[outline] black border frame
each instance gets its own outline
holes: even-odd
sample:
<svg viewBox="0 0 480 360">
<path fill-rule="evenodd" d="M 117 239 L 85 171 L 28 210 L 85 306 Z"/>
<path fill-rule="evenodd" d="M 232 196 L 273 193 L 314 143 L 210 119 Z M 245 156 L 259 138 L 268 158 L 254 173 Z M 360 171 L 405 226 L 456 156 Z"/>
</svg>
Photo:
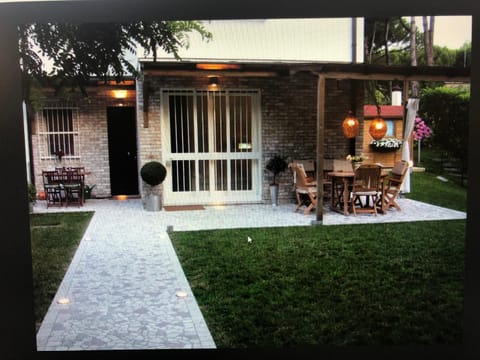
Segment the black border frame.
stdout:
<svg viewBox="0 0 480 360">
<path fill-rule="evenodd" d="M 475 185 L 480 183 L 476 166 L 479 162 L 479 152 L 474 149 L 476 141 L 480 137 L 476 114 L 480 114 L 480 70 L 475 65 L 480 61 L 480 14 L 478 6 L 473 0 L 401 0 L 394 2 L 375 0 L 364 1 L 344 0 L 289 0 L 245 0 L 234 2 L 218 0 L 96 0 L 78 1 L 24 2 L 0 3 L 0 110 L 0 187 L 2 191 L 0 224 L 0 263 L 1 283 L 0 359 L 53 358 L 103 358 L 109 356 L 135 358 L 148 358 L 194 356 L 222 357 L 239 356 L 284 356 L 289 357 L 322 355 L 332 357 L 409 358 L 423 359 L 427 357 L 460 359 L 480 358 L 480 320 L 477 308 L 480 301 L 478 290 L 479 252 L 478 233 L 475 222 L 478 218 L 478 204 L 475 200 L 480 198 L 479 189 Z M 29 222 L 27 192 L 24 182 L 26 178 L 24 137 L 21 108 L 21 79 L 18 64 L 16 25 L 32 21 L 55 21 L 100 22 L 125 21 L 142 18 L 147 19 L 220 19 L 391 16 L 396 15 L 472 15 L 472 45 L 471 98 L 469 138 L 469 178 L 467 206 L 465 307 L 464 324 L 464 344 L 460 346 L 349 348 L 344 349 L 327 347 L 292 349 L 196 350 L 97 351 L 81 352 L 37 352 L 34 327 Z"/>
</svg>

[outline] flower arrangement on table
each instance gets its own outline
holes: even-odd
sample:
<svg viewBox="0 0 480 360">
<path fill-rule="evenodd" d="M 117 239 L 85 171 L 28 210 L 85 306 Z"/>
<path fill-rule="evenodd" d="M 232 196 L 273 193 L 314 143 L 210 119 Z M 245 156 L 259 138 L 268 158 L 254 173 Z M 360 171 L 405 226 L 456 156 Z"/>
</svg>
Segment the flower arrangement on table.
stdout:
<svg viewBox="0 0 480 360">
<path fill-rule="evenodd" d="M 346 156 L 346 160 L 348 160 L 352 162 L 353 163 L 359 162 L 363 162 L 363 161 L 368 158 L 363 154 L 359 155 L 350 155 L 350 154 Z"/>
<path fill-rule="evenodd" d="M 383 152 L 392 152 L 397 150 L 401 148 L 403 141 L 399 139 L 392 137 L 386 137 L 379 140 L 372 140 L 370 144 L 370 146 L 374 151 Z"/>
</svg>

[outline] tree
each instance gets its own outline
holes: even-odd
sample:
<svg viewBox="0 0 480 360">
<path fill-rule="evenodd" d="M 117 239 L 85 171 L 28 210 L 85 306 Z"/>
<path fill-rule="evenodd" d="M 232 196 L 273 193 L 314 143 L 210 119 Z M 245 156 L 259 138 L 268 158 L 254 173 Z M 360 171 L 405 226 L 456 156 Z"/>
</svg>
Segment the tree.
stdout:
<svg viewBox="0 0 480 360">
<path fill-rule="evenodd" d="M 405 59 L 405 55 L 410 46 L 410 27 L 406 20 L 402 17 L 381 18 L 367 17 L 365 20 L 365 34 L 364 38 L 365 54 L 365 62 L 372 64 L 381 64 L 385 65 L 400 64 L 406 65 L 411 63 L 409 60 Z M 373 81 L 367 83 L 367 93 L 370 97 L 369 102 L 376 103 L 387 103 L 391 102 L 392 83 L 383 81 Z"/>
<path fill-rule="evenodd" d="M 417 44 L 416 40 L 417 36 L 417 30 L 415 18 L 416 17 L 412 16 L 410 22 L 410 53 L 411 65 L 413 66 L 417 66 Z M 419 91 L 419 82 L 417 81 L 411 81 L 411 88 L 412 96 L 414 97 L 418 97 Z"/>
<path fill-rule="evenodd" d="M 433 44 L 434 30 L 435 16 L 430 16 L 429 22 L 426 15 L 421 18 L 423 22 L 424 36 L 424 46 L 427 66 L 434 66 L 434 48 Z"/>
<path fill-rule="evenodd" d="M 382 18 L 368 17 L 365 20 L 364 44 L 365 54 L 365 62 L 372 64 L 381 64 L 390 65 L 392 57 L 408 49 L 409 41 L 409 28 L 403 17 Z"/>
<path fill-rule="evenodd" d="M 113 79 L 119 82 L 127 75 L 136 75 L 136 67 L 134 61 L 136 54 L 137 45 L 143 48 L 146 54 L 152 54 L 155 61 L 157 48 L 161 48 L 179 59 L 178 50 L 189 45 L 188 33 L 193 32 L 199 33 L 204 40 L 210 40 L 212 35 L 203 26 L 200 22 L 192 21 L 155 21 L 149 22 L 139 21 L 126 24 L 116 23 L 82 23 L 78 24 L 68 23 L 29 24 L 19 27 L 19 46 L 22 69 L 24 76 L 24 90 L 28 92 L 32 84 L 32 79 L 36 79 L 41 85 L 53 85 L 57 90 L 67 85 L 78 87 L 84 91 L 87 83 L 93 76 L 105 81 Z M 43 67 L 45 59 L 51 63 L 51 71 L 47 73 Z"/>
</svg>

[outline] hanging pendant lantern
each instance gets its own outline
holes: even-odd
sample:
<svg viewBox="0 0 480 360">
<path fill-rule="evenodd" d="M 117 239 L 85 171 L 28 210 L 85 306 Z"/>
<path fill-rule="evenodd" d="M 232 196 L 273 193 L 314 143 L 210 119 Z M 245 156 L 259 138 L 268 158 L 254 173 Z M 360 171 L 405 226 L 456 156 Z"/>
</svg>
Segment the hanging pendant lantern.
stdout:
<svg viewBox="0 0 480 360">
<path fill-rule="evenodd" d="M 357 118 L 353 116 L 353 114 L 350 110 L 348 114 L 345 118 L 342 124 L 343 133 L 346 138 L 353 138 L 358 135 L 359 129 L 359 122 Z"/>
<path fill-rule="evenodd" d="M 377 116 L 377 117 L 373 119 L 369 128 L 369 132 L 373 139 L 378 140 L 384 137 L 387 131 L 387 125 L 383 118 L 379 116 Z"/>
</svg>

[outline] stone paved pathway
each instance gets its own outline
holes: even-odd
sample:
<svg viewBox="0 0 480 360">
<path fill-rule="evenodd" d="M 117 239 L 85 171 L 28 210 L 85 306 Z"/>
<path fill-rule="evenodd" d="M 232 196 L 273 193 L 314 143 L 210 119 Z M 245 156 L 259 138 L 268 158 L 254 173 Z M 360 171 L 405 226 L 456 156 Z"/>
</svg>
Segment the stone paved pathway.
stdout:
<svg viewBox="0 0 480 360">
<path fill-rule="evenodd" d="M 81 208 L 76 207 L 47 209 L 43 201 L 35 205 L 35 212 L 74 211 L 96 211 L 43 322 L 37 334 L 37 347 L 38 351 L 53 350 L 98 350 L 215 348 L 215 344 L 187 281 L 166 231 L 168 227 L 178 230 L 192 230 L 222 228 L 310 225 L 316 216 L 293 213 L 294 205 L 288 204 L 275 207 L 264 205 L 207 206 L 205 210 L 166 212 L 150 212 L 143 210 L 140 199 L 122 201 L 108 200 L 90 200 Z M 465 219 L 466 213 L 441 208 L 401 198 L 398 202 L 404 211 L 391 210 L 385 215 L 374 216 L 370 215 L 346 216 L 330 212 L 324 215 L 323 225 L 328 225 L 378 222 Z M 58 300 L 65 297 L 71 301 L 67 304 L 59 304 Z M 187 295 L 184 299 L 177 296 L 177 291 L 184 291 Z"/>
</svg>

